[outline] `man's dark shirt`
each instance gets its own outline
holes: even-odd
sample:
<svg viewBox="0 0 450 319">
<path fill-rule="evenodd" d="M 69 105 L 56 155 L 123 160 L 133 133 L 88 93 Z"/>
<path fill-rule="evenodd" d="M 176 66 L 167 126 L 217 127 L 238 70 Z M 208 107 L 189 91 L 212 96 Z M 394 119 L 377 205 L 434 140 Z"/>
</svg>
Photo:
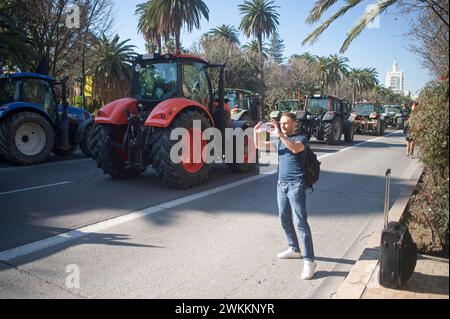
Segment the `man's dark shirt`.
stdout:
<svg viewBox="0 0 450 319">
<path fill-rule="evenodd" d="M 278 142 L 278 147 L 279 163 L 278 170 L 279 182 L 300 182 L 303 180 L 304 174 L 301 163 L 304 161 L 305 152 L 303 151 L 297 154 L 292 153 L 284 144 L 280 139 Z M 308 142 L 304 136 L 300 135 L 293 135 L 288 137 L 289 141 L 294 143 L 299 141 L 306 147 Z"/>
</svg>

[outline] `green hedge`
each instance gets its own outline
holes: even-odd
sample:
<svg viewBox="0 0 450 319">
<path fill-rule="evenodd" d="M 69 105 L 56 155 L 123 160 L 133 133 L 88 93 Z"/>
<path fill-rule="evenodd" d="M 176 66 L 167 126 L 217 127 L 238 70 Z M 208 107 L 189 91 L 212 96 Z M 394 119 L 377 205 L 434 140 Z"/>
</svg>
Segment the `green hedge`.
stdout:
<svg viewBox="0 0 450 319">
<path fill-rule="evenodd" d="M 424 224 L 431 228 L 436 240 L 444 249 L 448 249 L 449 197 L 449 91 L 448 82 L 430 82 L 422 91 L 419 98 L 419 103 L 418 110 L 410 115 L 410 123 L 412 136 L 415 143 L 420 152 L 420 159 L 424 164 L 426 168 L 421 193 L 417 194 L 415 202 L 422 202 L 421 214 L 424 218 Z"/>
</svg>

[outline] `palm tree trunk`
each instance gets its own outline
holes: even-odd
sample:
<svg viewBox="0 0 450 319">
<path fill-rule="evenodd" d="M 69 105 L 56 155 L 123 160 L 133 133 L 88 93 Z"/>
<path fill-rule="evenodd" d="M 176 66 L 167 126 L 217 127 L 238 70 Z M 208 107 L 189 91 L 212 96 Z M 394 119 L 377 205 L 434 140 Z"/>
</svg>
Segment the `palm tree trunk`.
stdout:
<svg viewBox="0 0 450 319">
<path fill-rule="evenodd" d="M 176 52 L 177 54 L 181 53 L 180 46 L 181 48 L 180 37 L 180 32 L 181 34 L 180 30 L 177 30 L 175 34 L 176 46 Z"/>
<path fill-rule="evenodd" d="M 262 89 L 261 94 L 260 115 L 260 119 L 261 121 L 265 119 L 265 94 L 264 85 L 265 87 L 264 79 L 265 81 L 264 72 L 264 66 L 263 49 L 263 45 L 262 32 L 259 32 L 258 35 L 259 55 L 259 63 L 261 75 L 261 82 L 263 86 Z"/>
<path fill-rule="evenodd" d="M 352 97 L 352 106 L 354 106 L 356 101 L 356 90 L 357 89 L 353 88 Z"/>
</svg>

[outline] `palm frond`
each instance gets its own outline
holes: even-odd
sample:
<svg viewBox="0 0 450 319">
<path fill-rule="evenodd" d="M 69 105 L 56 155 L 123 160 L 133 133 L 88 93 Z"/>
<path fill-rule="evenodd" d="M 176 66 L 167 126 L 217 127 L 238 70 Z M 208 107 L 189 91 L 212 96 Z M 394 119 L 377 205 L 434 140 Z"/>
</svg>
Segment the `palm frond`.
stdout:
<svg viewBox="0 0 450 319">
<path fill-rule="evenodd" d="M 303 46 L 308 43 L 311 44 L 315 43 L 318 39 L 318 38 L 334 21 L 343 15 L 349 10 L 359 4 L 362 0 L 348 0 L 348 4 L 344 6 L 339 9 L 333 16 L 328 19 L 320 26 L 311 33 L 303 40 L 302 44 Z"/>
<path fill-rule="evenodd" d="M 346 39 L 343 44 L 340 50 L 340 53 L 344 53 L 348 48 L 355 38 L 359 36 L 364 29 L 377 17 L 385 11 L 392 5 L 399 1 L 397 0 L 381 0 L 376 4 L 362 16 L 358 22 L 349 32 Z"/>
</svg>

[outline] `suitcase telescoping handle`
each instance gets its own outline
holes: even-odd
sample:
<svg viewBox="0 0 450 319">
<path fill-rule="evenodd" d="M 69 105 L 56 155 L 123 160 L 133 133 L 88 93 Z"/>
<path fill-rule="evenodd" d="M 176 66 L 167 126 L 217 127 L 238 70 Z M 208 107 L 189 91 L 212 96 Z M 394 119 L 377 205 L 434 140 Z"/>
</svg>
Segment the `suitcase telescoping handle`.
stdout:
<svg viewBox="0 0 450 319">
<path fill-rule="evenodd" d="M 389 215 L 389 211 L 390 191 L 390 185 L 391 173 L 391 169 L 388 169 L 385 174 L 386 178 L 385 196 L 384 209 L 384 228 L 386 229 L 388 224 L 389 218 L 388 213 Z"/>
</svg>

